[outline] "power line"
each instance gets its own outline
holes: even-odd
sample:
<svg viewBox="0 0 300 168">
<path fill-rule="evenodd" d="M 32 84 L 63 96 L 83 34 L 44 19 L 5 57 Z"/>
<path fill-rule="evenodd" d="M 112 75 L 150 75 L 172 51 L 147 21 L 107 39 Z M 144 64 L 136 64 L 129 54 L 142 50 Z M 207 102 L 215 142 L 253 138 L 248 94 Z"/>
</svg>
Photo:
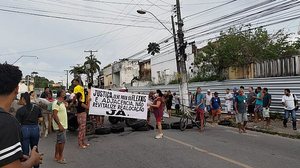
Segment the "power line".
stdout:
<svg viewBox="0 0 300 168">
<path fill-rule="evenodd" d="M 146 28 L 151 28 L 159 30 L 163 30 L 162 29 L 150 26 L 145 26 L 133 25 L 117 23 L 105 22 L 100 21 L 96 21 L 80 19 L 72 18 L 68 17 L 58 16 L 48 15 L 35 13 L 29 12 L 25 12 L 21 11 L 11 10 L 0 8 L 0 11 L 14 13 L 30 15 L 35 16 L 51 18 L 66 20 L 75 21 L 90 23 L 94 23 L 110 25 L 123 26 L 133 27 Z"/>
<path fill-rule="evenodd" d="M 182 19 L 184 19 L 197 15 L 207 12 L 212 10 L 226 5 L 234 2 L 238 0 L 232 0 L 230 1 L 225 3 L 211 8 L 207 9 L 203 11 L 198 12 L 187 16 Z"/>
<path fill-rule="evenodd" d="M 83 0 L 81 1 L 95 2 L 104 3 L 116 5 L 135 5 L 148 6 L 152 6 L 152 4 L 138 3 L 133 3 L 119 2 L 101 1 L 103 0 Z M 170 6 L 168 5 L 164 5 L 160 4 L 160 6 Z"/>
<path fill-rule="evenodd" d="M 64 43 L 52 46 L 41 48 L 30 50 L 23 51 L 12 53 L 6 53 L 0 54 L 0 56 L 7 55 L 11 55 L 24 53 L 28 53 L 38 51 L 46 50 L 50 49 L 64 46 L 72 44 L 77 43 L 88 40 L 99 37 L 103 36 L 122 29 L 123 28 L 117 28 L 119 29 L 115 29 L 111 31 L 105 32 L 105 33 L 90 37 L 74 41 L 66 43 Z"/>
</svg>

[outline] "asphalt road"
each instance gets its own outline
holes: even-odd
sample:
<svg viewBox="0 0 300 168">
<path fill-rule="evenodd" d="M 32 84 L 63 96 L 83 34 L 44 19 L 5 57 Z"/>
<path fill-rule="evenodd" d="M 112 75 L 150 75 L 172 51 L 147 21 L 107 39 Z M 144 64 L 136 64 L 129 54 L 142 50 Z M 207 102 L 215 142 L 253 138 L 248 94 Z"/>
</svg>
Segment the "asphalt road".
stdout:
<svg viewBox="0 0 300 168">
<path fill-rule="evenodd" d="M 291 139 L 249 131 L 245 134 L 239 134 L 236 129 L 219 126 L 207 125 L 205 132 L 199 133 L 196 128 L 182 132 L 178 130 L 165 130 L 163 139 L 158 140 L 154 139 L 155 131 L 141 132 L 133 132 L 130 128 L 126 128 L 125 132 L 120 134 L 98 135 L 93 135 L 88 137 L 88 142 L 92 145 L 86 149 L 79 149 L 77 145 L 77 138 L 75 133 L 68 133 L 68 141 L 65 148 L 65 157 L 67 161 L 66 165 L 57 164 L 53 159 L 55 139 L 55 135 L 51 134 L 46 138 L 41 139 L 39 149 L 44 155 L 44 162 L 41 168 L 52 168 L 56 167 L 71 168 L 94 168 L 98 167 L 105 168 L 150 168 L 154 167 L 161 168 L 222 168 L 227 168 L 244 167 L 249 168 L 254 167 L 269 168 L 281 168 L 285 167 L 296 168 L 300 168 L 300 140 Z"/>
</svg>

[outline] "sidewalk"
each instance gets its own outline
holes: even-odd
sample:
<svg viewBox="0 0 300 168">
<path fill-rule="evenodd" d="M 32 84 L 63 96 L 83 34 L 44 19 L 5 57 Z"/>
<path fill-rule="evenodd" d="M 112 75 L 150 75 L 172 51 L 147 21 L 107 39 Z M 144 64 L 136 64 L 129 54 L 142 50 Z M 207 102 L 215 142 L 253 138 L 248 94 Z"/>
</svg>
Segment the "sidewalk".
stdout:
<svg viewBox="0 0 300 168">
<path fill-rule="evenodd" d="M 246 126 L 246 129 L 253 131 L 261 132 L 275 135 L 279 135 L 285 137 L 300 139 L 300 123 L 298 120 L 297 124 L 298 130 L 293 130 L 291 121 L 290 120 L 287 124 L 287 128 L 284 128 L 283 125 L 282 120 L 278 119 L 274 119 L 276 120 L 271 120 L 271 124 L 269 128 L 266 128 L 265 124 L 267 123 L 265 121 L 261 121 L 257 123 L 252 122 L 248 122 Z M 222 115 L 221 120 L 227 120 L 231 122 L 231 125 L 228 126 L 236 127 L 235 120 L 231 119 L 228 118 L 231 118 L 227 115 Z"/>
</svg>

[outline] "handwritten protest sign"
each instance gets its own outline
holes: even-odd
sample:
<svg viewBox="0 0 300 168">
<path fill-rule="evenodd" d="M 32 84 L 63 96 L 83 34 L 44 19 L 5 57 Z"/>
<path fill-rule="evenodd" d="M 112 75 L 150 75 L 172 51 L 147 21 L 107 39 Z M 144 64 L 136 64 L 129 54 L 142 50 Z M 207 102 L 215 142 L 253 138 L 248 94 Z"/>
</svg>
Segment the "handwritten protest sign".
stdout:
<svg viewBox="0 0 300 168">
<path fill-rule="evenodd" d="M 147 107 L 148 95 L 135 94 L 131 93 L 124 92 L 120 92 L 108 90 L 99 89 L 95 88 L 91 88 L 91 97 L 89 113 L 93 115 L 100 115 L 111 116 L 128 118 L 145 119 L 147 118 Z"/>
</svg>

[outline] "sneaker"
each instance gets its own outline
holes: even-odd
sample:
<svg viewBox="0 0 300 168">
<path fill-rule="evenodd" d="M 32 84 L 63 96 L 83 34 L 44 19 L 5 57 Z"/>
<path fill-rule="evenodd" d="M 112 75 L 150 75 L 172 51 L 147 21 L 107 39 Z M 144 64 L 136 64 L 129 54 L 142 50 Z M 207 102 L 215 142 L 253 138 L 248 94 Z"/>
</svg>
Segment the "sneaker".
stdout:
<svg viewBox="0 0 300 168">
<path fill-rule="evenodd" d="M 295 128 L 294 126 L 293 130 L 297 130 L 296 126 Z"/>
<path fill-rule="evenodd" d="M 161 139 L 163 136 L 163 134 L 157 134 L 155 137 L 155 139 Z"/>
</svg>

